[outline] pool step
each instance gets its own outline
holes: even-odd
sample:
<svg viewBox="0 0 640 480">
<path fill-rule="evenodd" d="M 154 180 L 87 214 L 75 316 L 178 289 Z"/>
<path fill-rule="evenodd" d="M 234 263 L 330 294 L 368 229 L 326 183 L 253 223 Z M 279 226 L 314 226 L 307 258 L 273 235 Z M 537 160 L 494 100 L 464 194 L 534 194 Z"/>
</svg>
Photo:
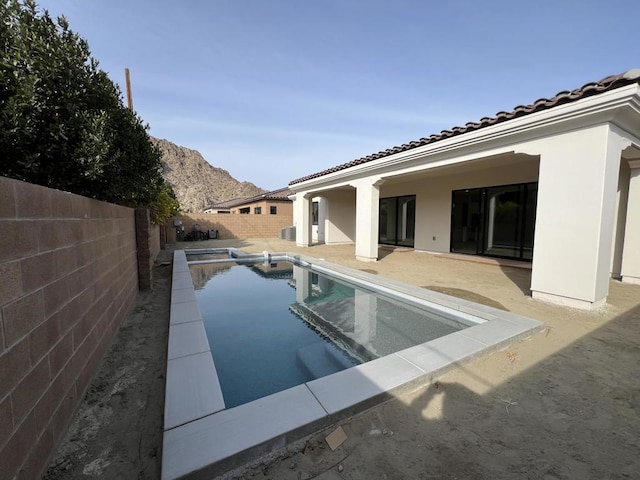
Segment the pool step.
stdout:
<svg viewBox="0 0 640 480">
<path fill-rule="evenodd" d="M 297 352 L 296 360 L 298 365 L 314 378 L 319 378 L 350 367 L 354 365 L 348 358 L 335 349 L 330 347 L 326 342 L 320 341 L 299 349 Z"/>
</svg>

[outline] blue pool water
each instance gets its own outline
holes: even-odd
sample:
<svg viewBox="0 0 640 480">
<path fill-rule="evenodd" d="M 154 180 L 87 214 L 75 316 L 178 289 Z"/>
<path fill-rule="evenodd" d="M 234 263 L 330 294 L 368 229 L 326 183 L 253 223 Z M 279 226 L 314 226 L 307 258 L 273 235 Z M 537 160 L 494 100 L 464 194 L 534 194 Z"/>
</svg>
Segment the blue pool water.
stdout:
<svg viewBox="0 0 640 480">
<path fill-rule="evenodd" d="M 375 358 L 451 333 L 467 326 L 437 311 L 430 311 L 383 296 L 287 262 L 248 265 L 225 262 L 190 266 L 197 297 L 222 390 L 226 407 L 230 408 L 344 369 Z"/>
</svg>

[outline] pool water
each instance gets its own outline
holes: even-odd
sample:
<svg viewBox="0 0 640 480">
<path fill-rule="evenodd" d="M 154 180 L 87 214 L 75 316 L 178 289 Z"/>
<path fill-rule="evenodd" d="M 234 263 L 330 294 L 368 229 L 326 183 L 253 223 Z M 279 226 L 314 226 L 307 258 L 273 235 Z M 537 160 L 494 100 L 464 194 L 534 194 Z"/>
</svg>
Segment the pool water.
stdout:
<svg viewBox="0 0 640 480">
<path fill-rule="evenodd" d="M 397 300 L 287 262 L 248 265 L 229 262 L 189 266 L 196 288 L 196 293 L 225 402 L 226 408 L 231 408 L 344 369 L 457 331 L 468 326 L 448 314 Z"/>
</svg>

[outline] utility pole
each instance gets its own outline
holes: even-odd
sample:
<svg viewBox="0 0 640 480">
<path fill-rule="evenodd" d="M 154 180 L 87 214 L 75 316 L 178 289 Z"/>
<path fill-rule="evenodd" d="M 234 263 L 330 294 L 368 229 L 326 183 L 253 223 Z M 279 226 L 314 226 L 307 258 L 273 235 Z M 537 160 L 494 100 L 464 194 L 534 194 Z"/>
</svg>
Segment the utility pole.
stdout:
<svg viewBox="0 0 640 480">
<path fill-rule="evenodd" d="M 133 111 L 132 90 L 131 92 L 130 76 L 129 69 L 125 68 L 126 89 L 127 95 L 127 100 L 128 108 Z"/>
</svg>

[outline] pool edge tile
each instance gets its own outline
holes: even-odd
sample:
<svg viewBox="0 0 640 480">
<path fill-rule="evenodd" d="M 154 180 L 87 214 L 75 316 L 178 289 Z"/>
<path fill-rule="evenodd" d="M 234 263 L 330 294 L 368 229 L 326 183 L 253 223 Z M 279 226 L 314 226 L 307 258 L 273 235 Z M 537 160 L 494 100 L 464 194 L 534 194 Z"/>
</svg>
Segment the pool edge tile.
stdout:
<svg viewBox="0 0 640 480">
<path fill-rule="evenodd" d="M 460 332 L 455 332 L 450 334 L 428 342 L 408 348 L 396 353 L 399 356 L 429 374 L 453 366 L 458 363 L 470 359 L 475 355 L 486 350 L 488 345 L 472 338 L 463 336 Z"/>
<path fill-rule="evenodd" d="M 327 376 L 305 383 L 326 411 L 330 414 L 336 413 L 401 386 L 425 374 L 423 370 L 395 353 Z"/>
<path fill-rule="evenodd" d="M 225 405 L 214 363 L 210 351 L 169 360 L 167 366 L 165 398 L 164 429 L 167 430 L 224 409 Z"/>
<path fill-rule="evenodd" d="M 511 322 L 505 319 L 497 319 L 489 322 L 462 330 L 458 333 L 462 336 L 473 339 L 486 345 L 490 348 L 497 348 L 506 343 L 518 340 L 524 336 L 530 335 L 541 329 L 543 325 L 541 322 L 531 322 L 527 325 L 520 323 Z"/>
<path fill-rule="evenodd" d="M 326 413 L 318 401 L 305 385 L 300 385 L 252 402 L 211 415 L 164 432 L 162 463 L 162 480 L 171 480 L 208 468 L 215 469 L 215 464 L 251 448 L 274 439 L 326 417 Z"/>
<path fill-rule="evenodd" d="M 186 303 L 196 301 L 195 291 L 192 285 L 182 288 L 173 288 L 171 294 L 171 304 Z"/>
<path fill-rule="evenodd" d="M 210 349 L 204 326 L 204 321 L 199 321 L 187 322 L 170 325 L 169 330 L 167 359 L 171 360 L 185 356 L 206 352 L 210 352 Z"/>
<path fill-rule="evenodd" d="M 200 311 L 196 301 L 180 303 L 171 304 L 170 311 L 170 325 L 173 325 L 187 322 L 202 321 L 202 319 Z"/>
</svg>

